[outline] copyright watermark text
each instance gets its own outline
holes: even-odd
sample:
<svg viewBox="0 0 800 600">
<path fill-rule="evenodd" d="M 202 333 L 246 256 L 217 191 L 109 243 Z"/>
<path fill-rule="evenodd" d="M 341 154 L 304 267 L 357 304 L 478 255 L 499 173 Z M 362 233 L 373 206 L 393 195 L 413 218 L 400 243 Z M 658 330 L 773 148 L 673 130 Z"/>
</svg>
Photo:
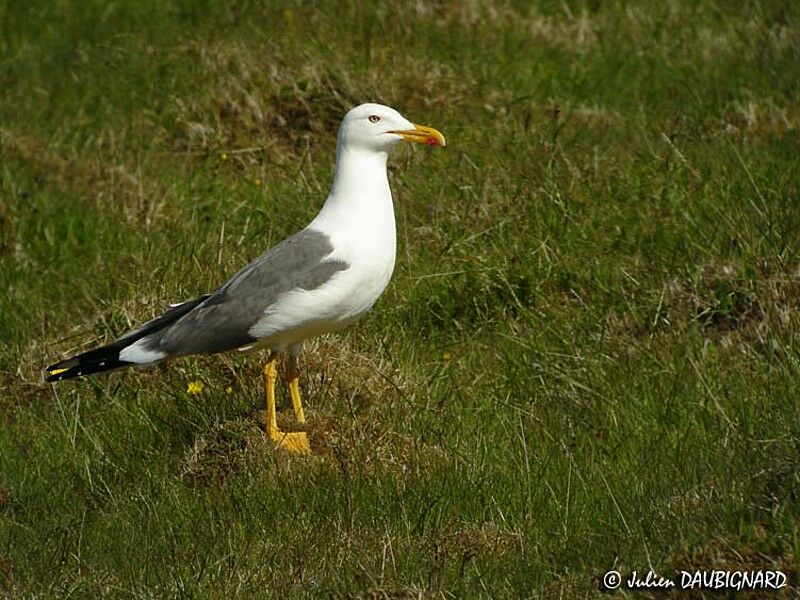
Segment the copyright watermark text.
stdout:
<svg viewBox="0 0 800 600">
<path fill-rule="evenodd" d="M 653 571 L 640 572 L 635 570 L 625 575 L 614 569 L 605 573 L 602 577 L 602 588 L 606 590 L 614 590 L 621 588 L 630 590 L 645 589 L 668 589 L 673 588 L 681 590 L 734 590 L 779 589 L 787 586 L 787 578 L 784 572 L 773 570 L 732 571 L 720 570 L 712 570 L 680 571 L 673 577 L 668 577 L 657 574 Z"/>
</svg>

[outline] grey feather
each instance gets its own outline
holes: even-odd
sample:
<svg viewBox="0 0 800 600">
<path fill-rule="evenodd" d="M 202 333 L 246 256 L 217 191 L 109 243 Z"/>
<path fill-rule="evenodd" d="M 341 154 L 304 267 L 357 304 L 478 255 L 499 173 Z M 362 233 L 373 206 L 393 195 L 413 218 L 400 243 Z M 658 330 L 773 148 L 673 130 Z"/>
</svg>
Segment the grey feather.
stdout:
<svg viewBox="0 0 800 600">
<path fill-rule="evenodd" d="M 314 290 L 326 283 L 338 272 L 350 267 L 345 261 L 326 259 L 334 249 L 329 236 L 319 231 L 305 229 L 285 240 L 250 263 L 214 292 L 204 301 L 173 324 L 148 338 L 147 347 L 171 354 L 214 353 L 246 346 L 256 341 L 248 332 L 268 308 L 282 295 L 293 290 Z"/>
</svg>

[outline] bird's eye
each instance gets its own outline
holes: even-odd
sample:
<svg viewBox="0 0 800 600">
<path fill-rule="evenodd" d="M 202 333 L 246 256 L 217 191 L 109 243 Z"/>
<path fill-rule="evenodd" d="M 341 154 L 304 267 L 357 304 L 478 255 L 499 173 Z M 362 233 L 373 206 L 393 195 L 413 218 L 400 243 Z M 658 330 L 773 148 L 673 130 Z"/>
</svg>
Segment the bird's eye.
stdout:
<svg viewBox="0 0 800 600">
<path fill-rule="evenodd" d="M 372 123 L 376 123 L 380 121 L 380 117 L 376 115 L 372 115 L 368 117 L 368 120 Z"/>
</svg>

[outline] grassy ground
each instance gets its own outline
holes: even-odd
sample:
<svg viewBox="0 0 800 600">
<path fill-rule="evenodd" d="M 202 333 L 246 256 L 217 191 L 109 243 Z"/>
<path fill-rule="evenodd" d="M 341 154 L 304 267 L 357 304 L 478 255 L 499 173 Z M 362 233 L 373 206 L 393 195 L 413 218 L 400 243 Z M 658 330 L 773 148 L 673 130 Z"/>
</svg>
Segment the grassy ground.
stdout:
<svg viewBox="0 0 800 600">
<path fill-rule="evenodd" d="M 797 582 L 800 450 L 800 8 L 795 2 L 539 2 L 339 3 L 172 2 L 0 2 L 0 592 L 13 597 L 543 597 L 594 597 L 604 571 L 779 567 Z M 42 368 L 59 358 L 121 334 L 167 305 L 209 290 L 253 256 L 310 221 L 328 192 L 337 122 L 350 105 L 380 101 L 447 134 L 445 151 L 403 148 L 390 161 L 399 233 L 398 263 L 391 286 L 371 314 L 348 332 L 310 345 L 303 372 L 314 457 L 279 455 L 264 441 L 256 410 L 262 405 L 257 358 L 214 356 L 53 386 L 43 383 Z M 199 395 L 186 392 L 193 380 L 204 384 Z"/>
</svg>

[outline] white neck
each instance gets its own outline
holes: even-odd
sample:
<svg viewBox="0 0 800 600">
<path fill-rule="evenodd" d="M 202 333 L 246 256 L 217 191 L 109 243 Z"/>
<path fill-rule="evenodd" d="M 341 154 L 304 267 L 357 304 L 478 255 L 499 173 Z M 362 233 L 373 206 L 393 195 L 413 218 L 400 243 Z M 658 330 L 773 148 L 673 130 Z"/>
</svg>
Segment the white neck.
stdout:
<svg viewBox="0 0 800 600">
<path fill-rule="evenodd" d="M 342 260 L 350 266 L 337 277 L 343 295 L 334 297 L 337 306 L 349 307 L 347 319 L 356 319 L 372 306 L 389 282 L 395 265 L 396 249 L 396 234 L 393 203 L 387 175 L 387 152 L 355 150 L 340 143 L 337 152 L 334 179 L 331 192 L 322 209 L 308 227 L 322 232 L 328 236 L 334 248 L 329 258 Z"/>
<path fill-rule="evenodd" d="M 338 145 L 334 179 L 330 194 L 314 223 L 344 226 L 347 221 L 351 226 L 356 223 L 385 230 L 390 227 L 394 232 L 394 213 L 387 172 L 387 152 L 368 151 L 350 148 Z"/>
</svg>

